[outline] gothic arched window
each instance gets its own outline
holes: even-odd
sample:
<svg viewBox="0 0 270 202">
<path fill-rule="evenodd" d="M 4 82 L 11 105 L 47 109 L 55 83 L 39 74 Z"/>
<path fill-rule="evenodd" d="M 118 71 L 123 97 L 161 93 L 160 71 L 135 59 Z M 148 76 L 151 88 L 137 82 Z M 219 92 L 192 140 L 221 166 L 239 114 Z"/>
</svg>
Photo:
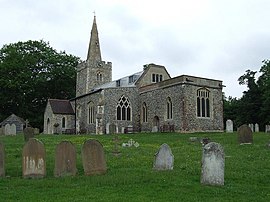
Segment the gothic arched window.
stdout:
<svg viewBox="0 0 270 202">
<path fill-rule="evenodd" d="M 171 99 L 169 96 L 167 99 L 167 119 L 172 119 L 173 118 L 172 113 L 173 115 L 172 103 Z"/>
<path fill-rule="evenodd" d="M 102 73 L 101 72 L 97 72 L 97 81 L 102 81 L 103 77 L 102 79 Z"/>
<path fill-rule="evenodd" d="M 117 120 L 125 120 L 130 121 L 131 119 L 131 113 L 132 113 L 131 109 L 131 105 L 129 99 L 124 96 L 120 96 L 122 97 L 118 100 L 117 109 Z"/>
<path fill-rule="evenodd" d="M 90 102 L 88 105 L 87 109 L 88 111 L 88 117 L 87 115 L 88 119 L 88 124 L 92 124 L 95 123 L 95 115 L 94 106 L 93 102 Z"/>
<path fill-rule="evenodd" d="M 198 90 L 197 91 L 197 117 L 210 117 L 210 102 L 209 97 L 210 93 L 207 89 L 203 88 Z"/>
<path fill-rule="evenodd" d="M 148 117 L 146 116 L 148 116 L 147 111 L 147 107 L 145 102 L 144 101 L 142 108 L 142 120 L 143 122 L 147 122 Z"/>
</svg>

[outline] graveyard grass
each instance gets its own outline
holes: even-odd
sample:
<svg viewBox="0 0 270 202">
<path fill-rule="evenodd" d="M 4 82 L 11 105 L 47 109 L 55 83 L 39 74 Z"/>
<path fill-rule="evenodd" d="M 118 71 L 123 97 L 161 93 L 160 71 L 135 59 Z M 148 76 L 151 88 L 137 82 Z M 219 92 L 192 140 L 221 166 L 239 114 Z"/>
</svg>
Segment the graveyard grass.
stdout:
<svg viewBox="0 0 270 202">
<path fill-rule="evenodd" d="M 131 147 L 120 147 L 121 154 L 118 158 L 111 153 L 114 149 L 113 135 L 98 135 L 39 135 L 35 137 L 44 143 L 46 151 L 47 176 L 42 179 L 22 179 L 22 150 L 24 143 L 23 135 L 5 137 L 1 136 L 0 141 L 4 144 L 6 153 L 5 162 L 6 177 L 0 180 L 0 187 L 1 201 L 270 201 L 270 149 L 266 146 L 270 139 L 270 135 L 265 133 L 254 133 L 254 143 L 250 145 L 238 145 L 236 133 L 203 133 L 185 134 L 173 133 L 143 133 L 137 134 L 119 135 L 120 143 L 127 142 L 131 138 L 140 144 L 139 148 Z M 208 137 L 213 141 L 219 143 L 223 146 L 225 153 L 225 185 L 221 187 L 200 185 L 202 146 L 197 142 L 190 142 L 188 137 Z M 95 139 L 100 141 L 104 147 L 108 169 L 106 175 L 84 176 L 81 155 L 81 148 L 84 141 L 90 139 Z M 76 146 L 78 171 L 75 177 L 54 178 L 54 159 L 56 145 L 65 140 L 70 141 Z M 167 143 L 170 147 L 174 156 L 174 169 L 170 171 L 156 171 L 152 170 L 154 155 L 163 143 Z"/>
</svg>

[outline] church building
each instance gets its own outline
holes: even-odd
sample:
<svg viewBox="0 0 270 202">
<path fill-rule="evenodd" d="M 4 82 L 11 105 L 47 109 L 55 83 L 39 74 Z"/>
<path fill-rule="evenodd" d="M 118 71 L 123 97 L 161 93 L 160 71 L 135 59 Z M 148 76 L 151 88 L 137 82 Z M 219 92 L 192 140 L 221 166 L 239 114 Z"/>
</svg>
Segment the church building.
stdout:
<svg viewBox="0 0 270 202">
<path fill-rule="evenodd" d="M 49 99 L 44 114 L 44 134 L 65 133 L 109 134 L 113 133 L 136 132 L 182 132 L 223 131 L 223 111 L 222 88 L 222 81 L 211 79 L 185 75 L 178 76 L 172 78 L 164 66 L 151 63 L 143 66 L 141 71 L 116 80 L 112 81 L 112 63 L 103 61 L 101 56 L 101 52 L 96 21 L 96 17 L 94 17 L 91 33 L 87 59 L 77 66 L 76 97 L 70 100 L 65 100 Z"/>
</svg>

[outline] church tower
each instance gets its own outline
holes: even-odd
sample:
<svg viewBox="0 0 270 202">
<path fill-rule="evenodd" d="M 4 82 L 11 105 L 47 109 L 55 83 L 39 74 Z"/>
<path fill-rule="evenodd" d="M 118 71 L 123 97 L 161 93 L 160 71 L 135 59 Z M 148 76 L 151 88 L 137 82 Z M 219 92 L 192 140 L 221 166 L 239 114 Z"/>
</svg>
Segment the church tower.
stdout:
<svg viewBox="0 0 270 202">
<path fill-rule="evenodd" d="M 76 92 L 76 96 L 80 96 L 89 93 L 94 88 L 99 85 L 112 81 L 112 64 L 113 63 L 109 62 L 102 61 L 101 54 L 100 46 L 97 27 L 96 20 L 96 16 L 94 16 L 91 33 L 88 52 L 86 61 L 85 61 L 81 63 L 77 66 L 77 75 Z"/>
</svg>

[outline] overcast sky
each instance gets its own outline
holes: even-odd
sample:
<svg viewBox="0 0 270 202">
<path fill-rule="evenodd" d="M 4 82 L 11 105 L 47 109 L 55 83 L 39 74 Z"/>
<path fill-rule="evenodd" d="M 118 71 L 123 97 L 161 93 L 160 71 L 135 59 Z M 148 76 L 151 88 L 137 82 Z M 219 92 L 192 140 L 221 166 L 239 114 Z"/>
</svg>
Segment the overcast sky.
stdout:
<svg viewBox="0 0 270 202">
<path fill-rule="evenodd" d="M 270 0 L 169 0 L 163 1 L 151 0 L 16 0 L 0 0 L 0 47 L 6 44 L 30 40 L 43 40 L 49 42 L 52 47 L 80 57 L 82 61 L 86 59 L 92 24 L 95 11 L 103 60 L 113 62 L 113 80 L 142 70 L 144 64 L 153 63 L 165 66 L 172 77 L 184 74 L 221 80 L 226 87 L 223 90 L 226 96 L 241 97 L 245 87 L 238 84 L 237 80 L 248 69 L 259 71 L 263 59 L 270 59 L 270 11 Z"/>
</svg>

